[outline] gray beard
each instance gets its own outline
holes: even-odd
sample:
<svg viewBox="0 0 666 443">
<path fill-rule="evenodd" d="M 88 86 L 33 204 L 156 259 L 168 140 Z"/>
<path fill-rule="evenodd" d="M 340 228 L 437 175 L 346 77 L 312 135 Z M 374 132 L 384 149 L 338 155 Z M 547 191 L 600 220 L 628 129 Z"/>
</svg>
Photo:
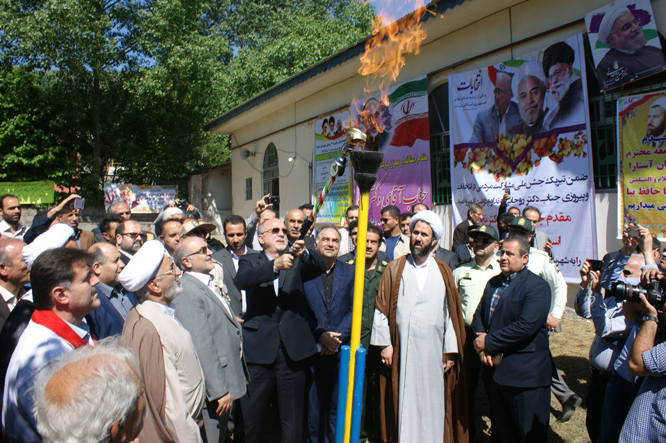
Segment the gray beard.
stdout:
<svg viewBox="0 0 666 443">
<path fill-rule="evenodd" d="M 180 283 L 174 280 L 173 284 L 165 291 L 164 297 L 171 303 L 182 291 L 182 287 Z"/>
</svg>

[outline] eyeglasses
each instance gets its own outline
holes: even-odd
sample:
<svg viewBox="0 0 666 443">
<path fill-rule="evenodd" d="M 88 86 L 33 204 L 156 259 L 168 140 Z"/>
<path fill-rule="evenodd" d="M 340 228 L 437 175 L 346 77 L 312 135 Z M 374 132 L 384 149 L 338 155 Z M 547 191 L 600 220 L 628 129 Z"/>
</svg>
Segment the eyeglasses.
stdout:
<svg viewBox="0 0 666 443">
<path fill-rule="evenodd" d="M 197 251 L 186 256 L 187 257 L 189 257 L 195 255 L 202 254 L 206 255 L 208 251 L 212 251 L 208 246 L 204 246 Z"/>
<path fill-rule="evenodd" d="M 276 227 L 269 231 L 266 231 L 265 234 L 268 233 L 270 233 L 274 235 L 277 235 L 281 233 L 285 235 L 289 234 L 286 228 L 278 228 Z"/>
<path fill-rule="evenodd" d="M 145 240 L 147 237 L 148 236 L 144 233 L 123 233 L 122 235 L 126 236 L 130 236 L 133 239 L 135 239 L 139 237 Z"/>
<path fill-rule="evenodd" d="M 170 266 L 169 271 L 165 272 L 166 273 L 156 275 L 155 278 L 162 277 L 160 276 L 174 275 L 176 281 L 179 281 L 180 277 L 183 274 L 176 274 L 176 267 L 174 262 L 172 261 Z"/>
<path fill-rule="evenodd" d="M 472 238 L 472 244 L 476 244 L 479 243 L 483 245 L 484 246 L 486 246 L 492 243 L 494 243 L 494 240 L 490 238 L 484 237 L 474 237 L 476 238 Z"/>
</svg>

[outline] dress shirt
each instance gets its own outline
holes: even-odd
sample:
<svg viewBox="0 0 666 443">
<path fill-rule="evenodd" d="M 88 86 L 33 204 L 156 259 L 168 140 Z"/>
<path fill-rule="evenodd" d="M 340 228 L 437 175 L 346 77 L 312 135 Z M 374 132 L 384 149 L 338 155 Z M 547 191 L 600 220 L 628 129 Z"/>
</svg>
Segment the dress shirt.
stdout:
<svg viewBox="0 0 666 443">
<path fill-rule="evenodd" d="M 484 270 L 477 264 L 475 260 L 462 264 L 456 267 L 453 272 L 454 281 L 460 295 L 464 318 L 466 326 L 471 327 L 474 314 L 482 298 L 488 281 L 493 277 L 500 273 L 499 264 L 497 260 L 493 258 Z"/>
<path fill-rule="evenodd" d="M 322 283 L 325 297 L 327 305 L 327 311 L 330 307 L 332 297 L 333 275 L 335 264 L 328 272 L 324 272 L 321 276 Z"/>
<path fill-rule="evenodd" d="M 76 334 L 90 345 L 95 347 L 96 343 L 93 339 L 92 335 L 90 334 L 90 330 L 88 325 L 84 319 L 78 326 L 73 324 L 66 321 L 65 322 Z"/>
<path fill-rule="evenodd" d="M 0 293 L 2 296 L 6 304 L 10 311 L 12 311 L 18 302 L 18 300 L 11 292 L 4 288 L 5 287 L 0 286 Z"/>
<path fill-rule="evenodd" d="M 175 315 L 175 307 L 172 303 L 168 306 L 167 306 L 161 303 L 158 303 L 154 301 L 150 300 L 146 300 L 146 302 L 152 303 L 158 306 L 165 314 L 176 322 L 182 327 L 182 325 L 178 320 Z"/>
<path fill-rule="evenodd" d="M 209 288 L 216 296 L 220 301 L 230 315 L 233 317 L 234 315 L 231 309 L 227 300 L 221 293 L 218 287 L 216 287 L 214 283 L 214 279 L 212 275 L 195 272 L 187 272 L 187 273 L 201 282 Z"/>
<path fill-rule="evenodd" d="M 621 352 L 625 342 L 633 327 L 632 322 L 625 318 L 622 312 L 623 301 L 618 302 L 613 296 L 604 300 L 602 294 L 591 294 L 590 289 L 579 288 L 576 298 L 576 313 L 583 318 L 592 319 L 595 329 L 595 335 L 589 353 L 590 364 L 593 368 L 612 373 L 614 364 Z"/>
<path fill-rule="evenodd" d="M 245 314 L 247 309 L 246 290 L 240 290 L 241 296 L 241 314 Z M 239 265 L 240 256 L 236 255 L 236 254 L 231 248 L 227 248 L 231 255 L 236 272 L 238 271 Z M 243 244 L 244 252 L 244 256 L 247 252 L 247 247 Z"/>
<path fill-rule="evenodd" d="M 603 257 L 602 270 L 600 278 L 601 285 L 605 290 L 610 290 L 612 283 L 619 280 L 623 270 L 631 255 L 623 255 L 620 250 L 612 253 L 607 254 Z"/>
<path fill-rule="evenodd" d="M 514 273 L 508 276 L 501 274 L 501 285 L 497 287 L 493 293 L 490 305 L 489 318 L 489 322 L 498 303 L 502 292 L 506 289 L 511 282 L 513 278 L 518 274 Z"/>
<path fill-rule="evenodd" d="M 433 261 L 434 263 L 434 258 L 430 254 L 426 261 L 421 265 L 417 265 L 414 261 L 412 256 L 410 255 L 408 259 L 415 269 L 416 278 L 419 286 L 419 291 L 423 292 L 427 277 L 429 266 Z"/>
<path fill-rule="evenodd" d="M 122 316 L 123 320 L 125 320 L 129 312 L 133 307 L 131 300 L 123 293 L 124 291 L 119 291 L 112 287 L 102 283 L 97 283 L 99 284 L 95 287 L 104 294 L 109 300 L 113 306 L 118 312 Z"/>
<path fill-rule="evenodd" d="M 0 219 L 0 234 L 8 237 L 14 239 L 23 240 L 23 237 L 28 228 L 20 223 L 18 225 L 18 229 L 15 234 L 12 232 L 11 227 L 4 219 Z"/>
</svg>

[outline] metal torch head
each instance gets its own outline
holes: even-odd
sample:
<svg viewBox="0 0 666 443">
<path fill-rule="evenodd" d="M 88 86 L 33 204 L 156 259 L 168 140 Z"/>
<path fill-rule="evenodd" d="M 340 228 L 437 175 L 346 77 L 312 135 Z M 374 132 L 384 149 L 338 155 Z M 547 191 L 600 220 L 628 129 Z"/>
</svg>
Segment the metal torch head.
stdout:
<svg viewBox="0 0 666 443">
<path fill-rule="evenodd" d="M 364 132 L 357 128 L 349 127 L 345 129 L 346 139 L 346 147 L 350 150 L 354 150 L 355 147 L 360 144 L 362 149 L 367 139 L 367 135 Z"/>
</svg>

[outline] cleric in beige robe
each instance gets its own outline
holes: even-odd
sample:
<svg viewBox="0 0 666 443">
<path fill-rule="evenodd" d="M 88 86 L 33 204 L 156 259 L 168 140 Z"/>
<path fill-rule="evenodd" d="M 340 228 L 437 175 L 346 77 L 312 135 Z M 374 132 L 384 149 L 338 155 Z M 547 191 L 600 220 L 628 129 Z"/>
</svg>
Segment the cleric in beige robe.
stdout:
<svg viewBox="0 0 666 443">
<path fill-rule="evenodd" d="M 469 441 L 465 374 L 462 370 L 465 334 L 460 300 L 449 267 L 429 254 L 437 247 L 443 230 L 440 218 L 431 211 L 422 211 L 413 217 L 410 223 L 411 233 L 411 254 L 395 260 L 389 264 L 380 283 L 376 304 L 371 344 L 382 347 L 382 362 L 385 368 L 380 376 L 380 422 L 382 442 L 425 443 L 454 442 L 463 443 Z"/>
<path fill-rule="evenodd" d="M 181 291 L 179 280 L 181 272 L 173 265 L 173 261 L 159 241 L 153 240 L 146 243 L 133 257 L 120 275 L 120 280 L 126 290 L 136 292 L 141 299 L 128 315 L 123 328 L 122 337 L 139 358 L 148 406 L 143 428 L 139 436 L 140 442 L 202 443 L 200 430 L 201 416 L 205 398 L 204 377 L 197 354 L 188 331 L 184 329 L 175 316 L 175 309 L 171 302 Z"/>
</svg>

